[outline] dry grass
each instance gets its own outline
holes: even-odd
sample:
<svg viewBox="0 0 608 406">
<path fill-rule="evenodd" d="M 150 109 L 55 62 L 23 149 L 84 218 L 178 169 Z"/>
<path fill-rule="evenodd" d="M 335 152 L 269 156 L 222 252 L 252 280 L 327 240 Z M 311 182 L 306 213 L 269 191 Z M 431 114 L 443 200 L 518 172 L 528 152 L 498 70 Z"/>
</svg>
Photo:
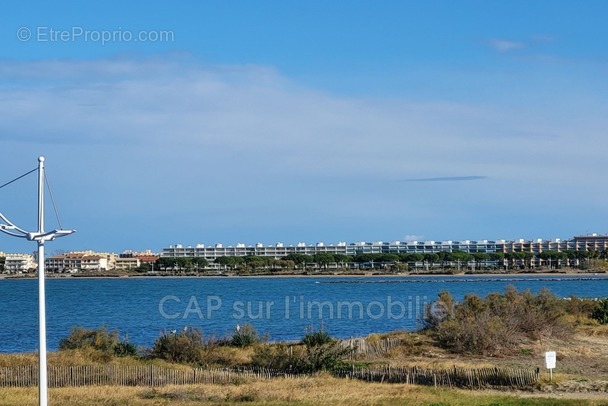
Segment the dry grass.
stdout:
<svg viewBox="0 0 608 406">
<path fill-rule="evenodd" d="M 253 346 L 241 348 L 226 346 L 216 346 L 205 350 L 204 352 L 203 359 L 206 365 L 221 367 L 232 367 L 250 364 L 254 351 Z"/>
<path fill-rule="evenodd" d="M 527 395 L 492 394 L 488 397 L 488 392 L 462 391 L 403 385 L 375 384 L 337 379 L 327 376 L 293 379 L 279 379 L 263 381 L 247 381 L 237 385 L 201 385 L 169 386 L 160 388 L 130 387 L 106 387 L 60 388 L 50 390 L 51 405 L 161 405 L 165 404 L 190 405 L 233 404 L 274 405 L 289 404 L 312 405 L 364 405 L 373 404 L 392 405 L 402 404 L 423 405 L 428 404 L 443 405 L 562 404 L 608 405 L 608 326 L 584 325 L 578 327 L 577 333 L 568 340 L 540 340 L 523 343 L 519 353 L 505 356 L 489 357 L 456 355 L 437 347 L 427 335 L 420 333 L 396 332 L 386 335 L 373 335 L 372 342 L 388 337 L 401 339 L 401 345 L 381 356 L 358 360 L 372 365 L 417 366 L 426 368 L 479 367 L 540 367 L 544 378 L 544 351 L 554 350 L 558 353 L 557 368 L 554 372 L 554 382 L 543 381 L 543 390 L 551 390 L 562 397 L 583 396 L 572 392 L 596 391 L 587 395 L 591 400 L 577 400 L 572 403 L 557 403 L 539 400 L 530 401 L 519 399 Z M 209 364 L 230 365 L 246 364 L 251 360 L 252 348 L 216 347 L 206 360 Z M 104 362 L 96 361 L 96 354 L 89 351 L 74 350 L 49 353 L 49 364 L 54 365 L 85 365 Z M 2 389 L 0 391 L 0 405 L 37 405 L 37 388 Z M 37 354 L 0 355 L 0 367 L 38 364 Z M 170 364 L 159 360 L 147 361 L 127 357 L 111 359 L 112 364 L 133 365 L 151 364 L 176 368 L 191 368 L 191 366 Z"/>
<path fill-rule="evenodd" d="M 176 368 L 192 368 L 188 365 L 172 364 L 165 361 L 156 359 L 150 360 L 142 360 L 138 358 L 130 357 L 113 357 L 108 361 L 105 357 L 101 357 L 98 351 L 87 349 L 79 349 L 77 350 L 66 350 L 48 353 L 48 365 L 54 366 L 104 365 L 112 364 L 117 365 L 147 365 L 151 364 L 161 366 Z M 12 367 L 32 365 L 38 365 L 38 353 L 24 353 L 22 354 L 0 354 L 0 367 Z"/>
<path fill-rule="evenodd" d="M 83 349 L 64 350 L 48 353 L 48 365 L 58 366 L 95 365 L 95 364 L 104 365 L 110 364 L 119 365 L 133 365 L 152 364 L 160 366 L 170 366 L 174 368 L 187 368 L 192 367 L 187 365 L 175 364 L 159 359 L 148 359 L 144 360 L 136 357 L 111 357 L 98 350 L 91 348 L 81 348 Z M 226 346 L 213 346 L 203 350 L 201 357 L 204 364 L 213 367 L 231 367 L 245 365 L 251 362 L 251 357 L 253 353 L 253 348 L 238 348 Z M 20 354 L 0 354 L 0 367 L 12 367 L 38 364 L 38 353 L 22 353 Z"/>
<path fill-rule="evenodd" d="M 111 387 L 63 388 L 49 390 L 50 405 L 73 405 L 77 406 L 100 405 L 229 405 L 237 404 L 264 405 L 346 405 L 352 406 L 375 405 L 452 405 L 456 406 L 499 405 L 602 405 L 601 400 L 593 399 L 568 401 L 563 399 L 531 398 L 521 394 L 502 394 L 443 389 L 397 384 L 393 385 L 367 383 L 338 379 L 323 374 L 315 377 L 292 379 L 276 379 L 268 381 L 251 380 L 237 385 L 198 385 L 170 386 L 158 388 Z M 4 389 L 0 394 L 0 405 L 37 405 L 37 388 Z"/>
<path fill-rule="evenodd" d="M 608 337 L 608 324 L 604 325 L 594 324 L 591 325 L 579 326 L 579 331 L 584 334 L 589 336 L 604 337 Z"/>
</svg>

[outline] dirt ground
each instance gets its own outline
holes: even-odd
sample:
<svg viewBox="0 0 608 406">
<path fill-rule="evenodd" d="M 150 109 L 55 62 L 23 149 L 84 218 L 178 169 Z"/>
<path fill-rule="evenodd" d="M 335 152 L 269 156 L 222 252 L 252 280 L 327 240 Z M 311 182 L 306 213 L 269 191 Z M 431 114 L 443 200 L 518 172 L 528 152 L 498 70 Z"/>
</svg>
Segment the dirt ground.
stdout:
<svg viewBox="0 0 608 406">
<path fill-rule="evenodd" d="M 425 336 L 413 335 L 411 339 L 414 343 L 412 347 L 416 355 L 388 353 L 384 356 L 373 361 L 398 366 L 414 365 L 432 368 L 469 367 L 492 367 L 539 368 L 541 375 L 540 385 L 531 392 L 523 392 L 521 396 L 550 396 L 561 397 L 567 393 L 569 398 L 578 397 L 582 399 L 608 399 L 608 326 L 581 327 L 570 340 L 552 340 L 526 343 L 521 346 L 519 353 L 512 355 L 486 357 L 455 355 L 437 347 Z M 545 351 L 556 351 L 557 361 L 552 380 L 545 364 Z"/>
</svg>

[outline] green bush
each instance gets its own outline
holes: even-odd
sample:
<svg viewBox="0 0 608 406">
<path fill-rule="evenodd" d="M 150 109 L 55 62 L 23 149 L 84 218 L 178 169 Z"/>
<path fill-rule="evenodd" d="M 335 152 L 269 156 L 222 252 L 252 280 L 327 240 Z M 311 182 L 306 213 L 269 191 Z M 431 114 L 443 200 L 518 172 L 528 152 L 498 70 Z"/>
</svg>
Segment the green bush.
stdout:
<svg viewBox="0 0 608 406">
<path fill-rule="evenodd" d="M 529 292 L 518 292 L 514 287 L 509 287 L 504 294 L 493 293 L 484 298 L 480 298 L 476 295 L 467 295 L 461 303 L 454 304 L 439 317 L 434 316 L 427 324 L 431 333 L 441 346 L 456 353 L 464 353 L 490 355 L 512 353 L 516 351 L 520 343 L 530 340 L 537 340 L 550 337 L 563 338 L 569 337 L 573 330 L 573 325 L 568 320 L 565 302 L 545 290 L 535 295 Z M 446 294 L 442 294 L 441 301 L 452 300 Z"/>
<path fill-rule="evenodd" d="M 433 329 L 440 323 L 452 315 L 456 304 L 454 299 L 448 291 L 442 291 L 438 294 L 438 298 L 434 303 L 425 305 L 425 312 L 423 320 L 423 329 Z"/>
<path fill-rule="evenodd" d="M 253 366 L 272 369 L 295 372 L 302 370 L 302 347 L 290 345 L 283 343 L 278 343 L 276 344 L 264 344 L 255 347 L 251 362 Z"/>
<path fill-rule="evenodd" d="M 580 298 L 573 295 L 564 300 L 564 307 L 567 313 L 573 316 L 579 322 L 584 322 L 593 319 L 593 313 L 598 305 L 598 301 L 593 299 L 587 298 Z"/>
<path fill-rule="evenodd" d="M 129 342 L 124 341 L 120 341 L 114 348 L 114 355 L 115 355 L 119 357 L 130 356 L 137 356 L 138 354 L 136 346 Z"/>
<path fill-rule="evenodd" d="M 295 345 L 279 344 L 258 346 L 254 350 L 254 354 L 252 358 L 252 364 L 255 366 L 282 370 L 294 373 L 311 373 L 321 371 L 331 371 L 342 368 L 347 365 L 346 358 L 352 351 L 352 349 L 343 347 L 340 342 L 324 332 L 320 331 L 307 334 L 302 340 L 300 344 Z"/>
<path fill-rule="evenodd" d="M 137 355 L 137 348 L 126 340 L 121 340 L 117 331 L 108 331 L 106 327 L 102 327 L 97 329 L 88 329 L 78 326 L 72 328 L 68 337 L 60 340 L 59 345 L 59 350 L 88 349 L 92 349 L 98 351 L 107 357 L 116 356 L 133 356 Z"/>
<path fill-rule="evenodd" d="M 596 320 L 601 324 L 608 324 L 608 298 L 604 298 L 597 301 L 597 305 L 592 312 L 591 317 Z"/>
<path fill-rule="evenodd" d="M 261 337 L 258 333 L 253 325 L 249 324 L 244 324 L 246 325 L 236 327 L 234 332 L 229 342 L 230 345 L 236 347 L 246 347 L 260 342 L 265 341 L 265 337 Z"/>
<path fill-rule="evenodd" d="M 349 355 L 353 349 L 342 347 L 339 341 L 333 340 L 330 342 L 314 346 L 306 346 L 305 356 L 303 364 L 304 368 L 304 372 L 331 371 L 345 367 L 347 364 L 345 357 Z"/>
<path fill-rule="evenodd" d="M 320 331 L 315 331 L 307 334 L 302 338 L 301 342 L 308 347 L 313 347 L 322 345 L 330 343 L 335 340 L 325 331 L 319 330 Z"/>
<path fill-rule="evenodd" d="M 157 358 L 176 363 L 202 364 L 204 359 L 203 355 L 204 345 L 202 332 L 197 329 L 190 328 L 179 332 L 166 332 L 156 339 L 149 355 L 152 358 Z"/>
</svg>

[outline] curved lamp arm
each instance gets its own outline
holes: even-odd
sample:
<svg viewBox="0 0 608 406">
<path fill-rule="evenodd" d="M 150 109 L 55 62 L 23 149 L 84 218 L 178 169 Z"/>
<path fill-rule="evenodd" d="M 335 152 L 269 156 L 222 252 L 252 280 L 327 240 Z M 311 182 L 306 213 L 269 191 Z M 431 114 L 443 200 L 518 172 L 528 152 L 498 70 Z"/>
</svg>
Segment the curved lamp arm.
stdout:
<svg viewBox="0 0 608 406">
<path fill-rule="evenodd" d="M 4 233 L 12 236 L 21 238 L 25 238 L 30 241 L 50 241 L 56 238 L 65 236 L 73 233 L 77 230 L 68 230 L 56 229 L 52 231 L 40 233 L 36 232 L 28 232 L 20 228 L 15 225 L 3 215 L 0 212 L 0 218 L 5 224 L 0 223 L 0 231 Z"/>
<path fill-rule="evenodd" d="M 15 225 L 3 215 L 0 212 L 0 219 L 7 224 L 0 224 L 0 231 L 12 236 L 23 238 L 27 238 L 29 233 L 26 231 L 20 228 Z"/>
</svg>

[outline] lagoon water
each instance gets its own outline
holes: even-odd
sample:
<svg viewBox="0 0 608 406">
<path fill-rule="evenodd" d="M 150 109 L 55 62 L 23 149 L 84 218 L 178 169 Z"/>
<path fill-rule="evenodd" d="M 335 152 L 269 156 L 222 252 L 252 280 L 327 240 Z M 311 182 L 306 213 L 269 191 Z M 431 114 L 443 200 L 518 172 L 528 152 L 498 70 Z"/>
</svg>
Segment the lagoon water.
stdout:
<svg viewBox="0 0 608 406">
<path fill-rule="evenodd" d="M 206 336 L 225 337 L 238 325 L 250 323 L 274 341 L 300 339 L 311 327 L 316 329 L 321 326 L 332 335 L 344 338 L 402 329 L 413 330 L 421 326 L 420 320 L 426 305 L 434 301 L 439 292 L 446 290 L 459 299 L 472 292 L 482 296 L 492 292 L 503 292 L 509 285 L 536 293 L 545 287 L 558 296 L 608 297 L 608 276 L 548 276 L 518 275 L 500 276 L 486 275 L 481 276 L 341 277 L 306 277 L 144 278 L 79 278 L 47 279 L 47 329 L 49 350 L 56 350 L 60 339 L 67 336 L 72 326 L 95 328 L 102 326 L 118 331 L 136 345 L 149 347 L 162 332 L 194 327 L 201 329 Z M 35 352 L 38 346 L 37 279 L 0 279 L 0 352 Z"/>
</svg>

